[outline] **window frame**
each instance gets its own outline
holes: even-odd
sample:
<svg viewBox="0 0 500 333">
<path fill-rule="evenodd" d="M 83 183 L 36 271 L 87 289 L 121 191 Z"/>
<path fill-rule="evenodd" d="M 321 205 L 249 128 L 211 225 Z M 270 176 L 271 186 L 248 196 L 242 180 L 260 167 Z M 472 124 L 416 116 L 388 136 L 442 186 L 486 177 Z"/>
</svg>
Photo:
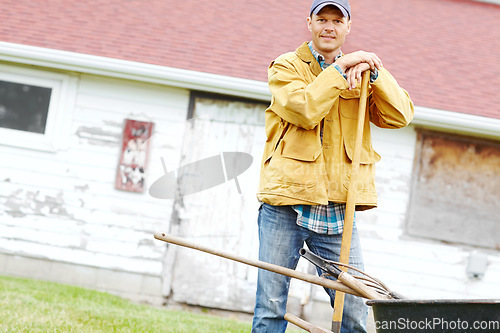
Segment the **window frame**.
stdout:
<svg viewBox="0 0 500 333">
<path fill-rule="evenodd" d="M 71 123 L 70 119 L 72 114 L 76 93 L 77 78 L 75 76 L 52 71 L 25 67 L 17 65 L 9 65 L 4 63 L 0 63 L 0 80 L 15 83 L 43 87 L 51 89 L 51 93 L 45 129 L 44 134 L 0 127 L 0 145 L 29 149 L 48 152 L 54 152 L 60 149 L 68 146 Z"/>
</svg>

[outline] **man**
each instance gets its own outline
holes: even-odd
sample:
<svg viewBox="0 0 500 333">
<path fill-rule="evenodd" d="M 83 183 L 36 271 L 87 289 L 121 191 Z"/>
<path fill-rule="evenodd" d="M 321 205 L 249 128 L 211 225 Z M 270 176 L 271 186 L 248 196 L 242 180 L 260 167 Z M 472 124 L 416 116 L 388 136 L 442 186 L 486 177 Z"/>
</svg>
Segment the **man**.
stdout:
<svg viewBox="0 0 500 333">
<path fill-rule="evenodd" d="M 377 126 L 385 128 L 400 128 L 409 124 L 415 112 L 409 96 L 383 66 L 378 56 L 372 53 L 361 51 L 343 55 L 341 48 L 351 28 L 351 12 L 348 0 L 328 1 L 314 0 L 307 21 L 312 40 L 303 44 L 294 52 L 284 54 L 271 63 L 268 74 L 272 100 L 266 112 L 266 142 L 262 164 L 258 198 L 262 203 L 259 213 L 260 260 L 295 269 L 299 258 L 298 251 L 305 242 L 311 251 L 327 259 L 338 261 L 341 241 L 347 191 L 357 123 L 361 72 L 371 70 L 368 102 L 369 116 L 365 125 L 359 171 L 356 210 L 374 208 L 377 202 L 374 181 L 374 164 L 381 158 L 372 148 L 368 119 Z M 259 271 L 255 310 L 252 332 L 284 332 L 288 323 L 284 320 L 290 278 L 263 270 Z M 366 332 L 367 308 L 362 298 L 346 295 L 341 332 Z M 356 227 L 354 227 L 350 255 L 350 264 L 363 270 L 363 261 Z M 333 306 L 334 291 L 327 290 Z"/>
</svg>

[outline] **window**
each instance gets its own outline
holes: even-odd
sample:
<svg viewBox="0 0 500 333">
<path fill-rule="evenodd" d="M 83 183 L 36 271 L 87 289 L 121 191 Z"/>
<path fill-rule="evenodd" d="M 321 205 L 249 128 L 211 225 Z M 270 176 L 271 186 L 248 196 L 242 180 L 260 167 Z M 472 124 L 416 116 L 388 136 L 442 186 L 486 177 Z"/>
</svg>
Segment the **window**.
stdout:
<svg viewBox="0 0 500 333">
<path fill-rule="evenodd" d="M 0 65 L 0 144 L 49 151 L 54 151 L 68 140 L 61 140 L 60 134 L 67 134 L 68 126 L 64 126 L 71 112 L 63 112 L 66 103 L 71 102 L 75 92 L 74 78 L 64 74 L 18 66 Z"/>
<path fill-rule="evenodd" d="M 0 81 L 0 127 L 43 134 L 45 133 L 48 111 L 52 88 L 41 87 L 5 81 Z"/>
<path fill-rule="evenodd" d="M 500 172 L 500 142 L 496 141 L 421 130 L 418 134 L 418 140 L 407 230 L 408 234 L 418 236 L 450 242 L 500 249 L 500 227 L 498 213 L 498 204 L 500 200 Z"/>
</svg>

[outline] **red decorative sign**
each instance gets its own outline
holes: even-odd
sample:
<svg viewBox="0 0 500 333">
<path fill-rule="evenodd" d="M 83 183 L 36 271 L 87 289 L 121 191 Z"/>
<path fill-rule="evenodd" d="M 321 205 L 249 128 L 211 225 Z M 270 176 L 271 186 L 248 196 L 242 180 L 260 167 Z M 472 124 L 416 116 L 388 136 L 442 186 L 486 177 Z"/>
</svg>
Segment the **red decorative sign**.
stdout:
<svg viewBox="0 0 500 333">
<path fill-rule="evenodd" d="M 121 152 L 115 184 L 115 188 L 121 190 L 141 193 L 144 191 L 145 175 L 146 168 L 149 155 L 150 142 L 149 138 L 151 137 L 154 125 L 152 122 L 145 122 L 128 119 L 126 119 L 124 128 Z"/>
</svg>

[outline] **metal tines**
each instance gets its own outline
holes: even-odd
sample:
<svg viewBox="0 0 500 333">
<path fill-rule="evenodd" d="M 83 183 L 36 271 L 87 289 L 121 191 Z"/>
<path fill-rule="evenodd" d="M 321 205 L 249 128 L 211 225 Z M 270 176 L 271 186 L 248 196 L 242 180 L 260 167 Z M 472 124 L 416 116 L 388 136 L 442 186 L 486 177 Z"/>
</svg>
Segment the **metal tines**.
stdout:
<svg viewBox="0 0 500 333">
<path fill-rule="evenodd" d="M 360 293 L 367 295 L 373 295 L 373 291 L 388 298 L 395 299 L 404 299 L 405 297 L 398 293 L 391 290 L 381 281 L 352 266 L 338 262 L 325 259 L 304 248 L 299 250 L 299 254 L 323 271 L 322 277 L 327 277 L 331 276 L 350 287 L 355 289 L 359 289 Z M 347 268 L 360 274 L 361 275 L 352 275 L 340 269 L 339 266 Z M 358 283 L 353 281 L 358 281 Z"/>
</svg>

